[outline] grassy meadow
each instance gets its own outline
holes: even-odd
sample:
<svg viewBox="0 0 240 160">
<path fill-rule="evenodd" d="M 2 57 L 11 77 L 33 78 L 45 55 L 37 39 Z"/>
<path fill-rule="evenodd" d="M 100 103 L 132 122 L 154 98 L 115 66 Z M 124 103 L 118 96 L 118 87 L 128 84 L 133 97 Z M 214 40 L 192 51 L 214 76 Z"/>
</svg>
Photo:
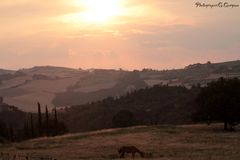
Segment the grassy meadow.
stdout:
<svg viewBox="0 0 240 160">
<path fill-rule="evenodd" d="M 26 154 L 49 155 L 59 160 L 69 160 L 92 159 L 100 160 L 103 159 L 118 159 L 117 149 L 124 145 L 133 145 L 135 146 L 144 152 L 152 153 L 154 157 L 149 157 L 145 159 L 176 160 L 240 160 L 240 131 L 232 132 L 224 132 L 222 129 L 222 124 L 217 124 L 209 126 L 201 124 L 198 125 L 172 126 L 143 126 L 115 129 L 110 129 L 98 131 L 74 134 L 70 134 L 62 136 L 49 138 L 40 138 L 19 143 L 0 145 L 0 152 L 8 152 L 16 154 Z M 129 154 L 126 159 L 132 159 Z M 138 156 L 134 159 L 143 159 Z"/>
</svg>

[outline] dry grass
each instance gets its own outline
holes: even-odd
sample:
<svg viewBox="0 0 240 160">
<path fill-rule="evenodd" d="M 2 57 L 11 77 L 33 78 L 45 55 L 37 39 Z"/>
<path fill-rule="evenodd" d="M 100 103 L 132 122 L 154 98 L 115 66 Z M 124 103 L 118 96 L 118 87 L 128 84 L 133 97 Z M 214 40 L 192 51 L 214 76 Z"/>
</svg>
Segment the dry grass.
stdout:
<svg viewBox="0 0 240 160">
<path fill-rule="evenodd" d="M 209 126 L 203 125 L 188 125 L 186 126 L 156 126 L 148 127 L 142 126 L 123 129 L 113 129 L 77 134 L 71 134 L 63 136 L 50 138 L 41 138 L 14 144 L 2 146 L 0 150 L 5 152 L 37 154 L 44 155 L 50 155 L 60 160 L 101 159 L 118 159 L 117 149 L 123 145 L 134 145 L 145 152 L 150 152 L 154 154 L 152 159 L 169 160 L 236 160 L 240 159 L 240 136 L 239 132 L 222 132 L 222 126 L 218 125 Z"/>
</svg>

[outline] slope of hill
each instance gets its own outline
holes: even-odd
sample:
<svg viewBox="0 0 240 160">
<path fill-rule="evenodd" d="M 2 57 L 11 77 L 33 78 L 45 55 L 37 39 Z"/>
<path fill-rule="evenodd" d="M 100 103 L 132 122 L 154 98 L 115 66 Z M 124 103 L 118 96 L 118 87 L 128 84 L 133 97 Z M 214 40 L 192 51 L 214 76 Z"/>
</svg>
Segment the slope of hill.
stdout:
<svg viewBox="0 0 240 160">
<path fill-rule="evenodd" d="M 63 105 L 75 105 L 84 104 L 89 102 L 101 100 L 109 96 L 116 97 L 131 91 L 136 90 L 147 87 L 146 83 L 141 79 L 140 78 L 138 74 L 133 72 L 125 73 L 121 73 L 121 75 L 117 75 L 119 79 L 114 79 L 113 80 L 112 75 L 108 76 L 109 73 L 104 73 L 106 71 L 99 73 L 99 76 L 103 78 L 100 82 L 98 81 L 96 82 L 97 86 L 93 84 L 93 86 L 88 87 L 88 91 L 84 90 L 81 86 L 82 81 L 77 84 L 77 85 L 73 86 L 66 92 L 57 94 L 54 100 L 53 101 L 54 104 L 58 106 Z M 95 74 L 94 79 L 96 80 L 97 76 Z M 102 83 L 100 87 L 99 83 L 101 83 Z M 95 89 L 92 88 L 95 87 Z M 78 90 L 78 92 L 75 91 Z"/>
<path fill-rule="evenodd" d="M 71 134 L 63 136 L 50 138 L 41 138 L 8 145 L 0 145 L 1 152 L 16 154 L 40 155 L 44 156 L 48 155 L 57 159 L 58 160 L 73 160 L 90 159 L 94 160 L 113 159 L 120 159 L 117 150 L 122 146 L 129 145 L 133 145 L 145 152 L 152 153 L 152 157 L 145 158 L 148 159 L 194 160 L 198 160 L 209 159 L 213 160 L 240 159 L 240 136 L 239 131 L 234 133 L 230 132 L 222 132 L 221 127 L 217 124 L 212 126 L 201 125 L 181 126 L 149 126 L 151 127 L 141 126 L 122 129 L 121 128 L 76 134 Z M 126 159 L 132 159 L 130 154 Z M 136 159 L 142 159 L 137 155 Z"/>
<path fill-rule="evenodd" d="M 133 71 L 94 69 L 87 70 L 48 66 L 40 66 L 27 69 L 22 69 L 18 71 L 10 71 L 0 70 L 0 96 L 4 97 L 6 102 L 12 105 L 19 106 L 22 110 L 29 111 L 34 111 L 35 106 L 37 101 L 39 101 L 43 104 L 48 104 L 49 108 L 55 106 L 59 107 L 79 104 L 90 103 L 90 102 L 103 99 L 109 96 L 118 96 L 130 91 L 143 88 L 157 84 L 167 84 L 171 86 L 183 85 L 189 88 L 193 85 L 199 83 L 203 85 L 210 81 L 215 80 L 220 77 L 240 77 L 240 61 L 232 61 L 232 62 L 197 64 L 190 65 L 182 69 L 164 70 L 160 71 L 149 69 L 144 69 L 141 71 Z"/>
</svg>

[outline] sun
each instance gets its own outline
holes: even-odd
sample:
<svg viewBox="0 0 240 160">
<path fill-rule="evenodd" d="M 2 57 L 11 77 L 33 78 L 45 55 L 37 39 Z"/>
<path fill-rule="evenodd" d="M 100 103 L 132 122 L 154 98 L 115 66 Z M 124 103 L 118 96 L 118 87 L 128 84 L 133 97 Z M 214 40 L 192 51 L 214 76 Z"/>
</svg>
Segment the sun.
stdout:
<svg viewBox="0 0 240 160">
<path fill-rule="evenodd" d="M 82 20 L 83 20 L 90 23 L 102 23 L 110 21 L 113 18 L 120 15 L 122 11 L 121 4 L 121 0 L 84 0 L 80 1 L 83 8 L 83 12 L 82 10 L 81 15 Z"/>
<path fill-rule="evenodd" d="M 129 14 L 129 11 L 126 4 L 126 0 L 67 0 L 65 5 L 70 5 L 72 8 L 74 5 L 74 11 L 57 17 L 57 20 L 67 24 L 71 24 L 70 26 L 74 28 L 74 27 L 79 28 L 79 26 L 85 27 L 86 25 L 99 26 L 108 26 L 118 24 L 123 19 L 120 17 L 123 17 Z"/>
</svg>

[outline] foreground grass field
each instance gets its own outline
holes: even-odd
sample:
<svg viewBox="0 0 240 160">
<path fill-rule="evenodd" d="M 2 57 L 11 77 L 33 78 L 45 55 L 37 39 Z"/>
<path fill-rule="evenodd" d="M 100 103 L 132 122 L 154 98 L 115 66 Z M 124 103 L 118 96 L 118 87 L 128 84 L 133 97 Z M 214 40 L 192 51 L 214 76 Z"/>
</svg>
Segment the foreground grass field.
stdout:
<svg viewBox="0 0 240 160">
<path fill-rule="evenodd" d="M 153 154 L 153 157 L 148 159 L 173 160 L 240 160 L 240 132 L 222 132 L 222 125 L 211 125 L 213 126 L 199 125 L 173 126 L 153 126 L 149 127 L 143 126 L 120 129 L 113 129 L 91 132 L 76 134 L 71 134 L 63 136 L 50 138 L 41 138 L 13 144 L 4 145 L 0 145 L 0 151 L 5 152 L 24 154 L 28 154 L 49 155 L 56 158 L 58 160 L 69 160 L 92 159 L 100 160 L 101 159 L 118 159 L 117 149 L 124 145 L 133 145 L 145 152 L 149 152 Z M 130 154 L 127 159 L 131 159 Z M 142 159 L 138 157 L 137 159 Z"/>
</svg>

